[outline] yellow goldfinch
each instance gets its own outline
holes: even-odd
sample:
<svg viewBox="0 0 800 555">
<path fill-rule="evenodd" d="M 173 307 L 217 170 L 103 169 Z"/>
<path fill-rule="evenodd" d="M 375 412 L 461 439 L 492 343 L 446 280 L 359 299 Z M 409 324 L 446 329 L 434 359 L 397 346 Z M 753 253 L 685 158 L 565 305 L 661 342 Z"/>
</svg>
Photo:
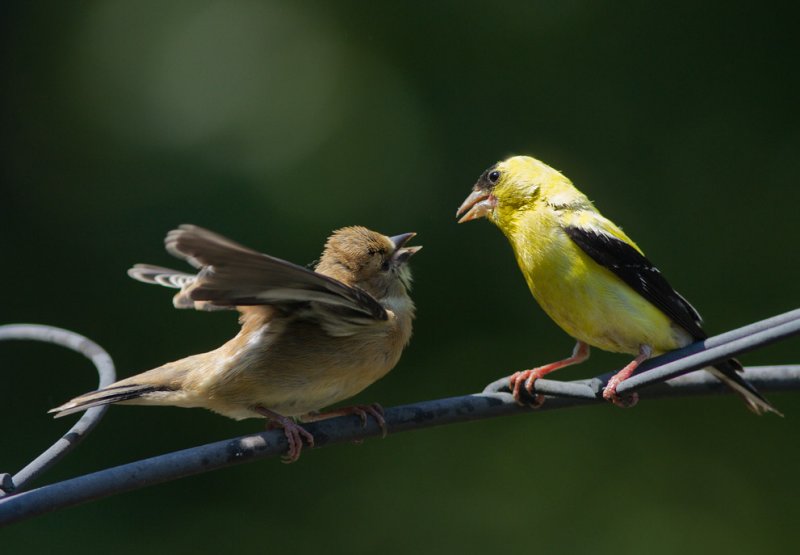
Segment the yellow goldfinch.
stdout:
<svg viewBox="0 0 800 555">
<path fill-rule="evenodd" d="M 561 173 L 532 157 L 516 156 L 494 164 L 483 173 L 457 212 L 459 223 L 486 217 L 507 236 L 531 292 L 545 312 L 577 342 L 571 357 L 534 369 L 516 373 L 509 378 L 515 399 L 519 402 L 522 384 L 532 394 L 535 380 L 557 369 L 587 360 L 591 346 L 608 351 L 636 355 L 635 359 L 615 375 L 604 388 L 603 397 L 619 405 L 628 406 L 637 399 L 625 401 L 616 396 L 616 388 L 644 361 L 652 356 L 679 348 L 706 337 L 698 312 L 674 290 L 633 241 L 615 224 L 601 215 L 590 201 Z M 751 410 L 759 414 L 767 411 L 778 413 L 758 391 L 737 373 L 743 369 L 737 360 L 730 359 L 707 369 L 741 396 Z M 537 405 L 544 399 L 537 396 Z"/>
<path fill-rule="evenodd" d="M 368 413 L 386 430 L 380 405 L 348 407 L 321 414 L 315 411 L 354 395 L 389 372 L 398 361 L 411 336 L 414 305 L 408 294 L 411 276 L 406 261 L 422 247 L 404 247 L 415 233 L 388 237 L 362 227 L 341 228 L 329 238 L 315 271 L 249 249 L 210 231 L 185 224 L 167 235 L 165 242 L 168 252 L 200 269 L 196 275 L 148 265 L 135 265 L 128 274 L 139 281 L 181 289 L 174 297 L 174 307 L 204 310 L 237 309 L 240 313 L 241 332 L 216 350 L 172 362 L 78 397 L 54 409 L 56 417 L 111 403 L 202 407 L 237 420 L 263 416 L 284 429 L 289 445 L 286 461 L 298 459 L 305 439 L 313 447 L 313 436 L 293 420 L 311 421 L 344 414 L 358 414 L 365 424 Z"/>
</svg>

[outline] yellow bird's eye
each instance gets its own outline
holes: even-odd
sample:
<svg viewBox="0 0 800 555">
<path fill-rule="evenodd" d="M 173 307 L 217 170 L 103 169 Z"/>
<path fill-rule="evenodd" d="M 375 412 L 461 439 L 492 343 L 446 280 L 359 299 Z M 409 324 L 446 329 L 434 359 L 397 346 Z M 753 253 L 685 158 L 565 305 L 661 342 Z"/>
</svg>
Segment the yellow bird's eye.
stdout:
<svg viewBox="0 0 800 555">
<path fill-rule="evenodd" d="M 496 170 L 494 170 L 488 174 L 488 180 L 493 184 L 497 182 L 500 177 L 500 171 Z"/>
</svg>

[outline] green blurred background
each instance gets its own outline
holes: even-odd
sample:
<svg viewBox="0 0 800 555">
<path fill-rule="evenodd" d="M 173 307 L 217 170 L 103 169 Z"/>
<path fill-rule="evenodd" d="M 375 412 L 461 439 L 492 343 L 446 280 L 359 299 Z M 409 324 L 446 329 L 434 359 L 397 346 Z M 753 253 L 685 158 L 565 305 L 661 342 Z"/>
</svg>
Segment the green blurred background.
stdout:
<svg viewBox="0 0 800 555">
<path fill-rule="evenodd" d="M 568 354 L 574 343 L 544 316 L 528 293 L 504 237 L 486 221 L 457 227 L 453 214 L 482 170 L 507 154 L 531 153 L 565 172 L 607 215 L 625 227 L 678 288 L 701 309 L 713 334 L 798 307 L 797 215 L 800 132 L 797 29 L 790 3 L 735 2 L 443 2 L 111 1 L 3 3 L 3 62 L 0 226 L 3 261 L 1 322 L 42 322 L 82 332 L 110 350 L 122 377 L 219 344 L 236 332 L 235 315 L 174 311 L 167 290 L 136 284 L 124 272 L 135 261 L 178 266 L 161 248 L 165 232 L 184 221 L 204 225 L 266 252 L 303 264 L 315 260 L 329 231 L 360 223 L 389 234 L 416 230 L 425 249 L 414 261 L 418 315 L 414 340 L 395 371 L 355 399 L 387 406 L 477 391 L 496 377 Z M 202 553 L 253 550 L 313 553 L 539 551 L 554 553 L 787 553 L 797 544 L 800 394 L 771 394 L 770 399 L 788 416 L 755 418 L 731 396 L 641 403 L 635 410 L 593 407 L 453 426 L 305 453 L 298 463 L 259 462 L 169 483 L 36 518 L 2 531 L 2 553 Z M 17 342 L 0 344 L 2 362 L 0 471 L 14 472 L 61 434 L 69 422 L 51 420 L 45 410 L 95 386 L 94 370 L 79 356 L 54 346 Z M 114 407 L 87 442 L 45 477 L 54 481 L 195 445 L 262 430 L 259 420 L 234 422 L 198 409 Z M 796 339 L 744 356 L 745 364 L 800 362 Z M 596 352 L 587 364 L 561 373 L 562 378 L 586 377 L 619 367 L 627 358 Z"/>
</svg>

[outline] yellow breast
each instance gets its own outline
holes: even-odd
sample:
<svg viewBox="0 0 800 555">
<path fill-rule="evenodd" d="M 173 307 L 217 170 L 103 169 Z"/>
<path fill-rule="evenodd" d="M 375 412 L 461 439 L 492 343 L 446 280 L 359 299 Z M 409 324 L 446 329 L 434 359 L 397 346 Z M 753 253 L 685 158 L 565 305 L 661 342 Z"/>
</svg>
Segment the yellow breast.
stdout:
<svg viewBox="0 0 800 555">
<path fill-rule="evenodd" d="M 667 316 L 624 283 L 610 271 L 596 263 L 564 233 L 556 210 L 535 210 L 521 214 L 508 234 L 518 262 L 532 294 L 545 311 L 562 329 L 575 338 L 607 351 L 638 354 L 640 345 L 647 344 L 656 352 L 670 351 L 686 343 L 686 334 L 675 326 Z"/>
</svg>

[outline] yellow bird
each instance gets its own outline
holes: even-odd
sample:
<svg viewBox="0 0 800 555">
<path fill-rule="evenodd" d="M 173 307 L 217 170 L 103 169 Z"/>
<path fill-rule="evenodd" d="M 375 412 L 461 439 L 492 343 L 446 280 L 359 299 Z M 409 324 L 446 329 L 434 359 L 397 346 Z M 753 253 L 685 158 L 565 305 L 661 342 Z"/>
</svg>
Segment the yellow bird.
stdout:
<svg viewBox="0 0 800 555">
<path fill-rule="evenodd" d="M 140 281 L 180 289 L 173 299 L 174 307 L 204 310 L 237 309 L 240 313 L 241 332 L 218 349 L 174 361 L 78 397 L 52 410 L 59 417 L 96 406 L 114 403 L 206 408 L 234 419 L 262 417 L 283 428 L 289 445 L 286 461 L 298 459 L 305 439 L 313 447 L 313 436 L 293 420 L 311 421 L 344 414 L 358 414 L 365 424 L 368 413 L 386 430 L 380 405 L 354 406 L 319 414 L 317 410 L 353 396 L 392 370 L 411 337 L 414 305 L 408 294 L 411 277 L 407 262 L 421 247 L 406 247 L 414 232 L 391 237 L 357 226 L 340 229 L 330 236 L 315 271 L 250 249 L 210 231 L 186 224 L 166 235 L 166 250 L 193 265 L 200 273 L 192 274 L 144 264 L 132 267 L 128 275 Z"/>
<path fill-rule="evenodd" d="M 516 373 L 510 377 L 510 385 L 518 403 L 522 384 L 533 395 L 535 380 L 557 369 L 585 361 L 592 346 L 608 351 L 635 355 L 635 359 L 610 379 L 603 393 L 604 398 L 622 406 L 632 406 L 637 397 L 625 401 L 616 394 L 616 389 L 642 362 L 655 355 L 677 349 L 707 337 L 701 326 L 701 317 L 687 300 L 675 291 L 631 239 L 614 223 L 600 214 L 591 202 L 561 173 L 533 157 L 515 156 L 493 165 L 482 174 L 457 212 L 459 223 L 486 217 L 498 227 L 510 241 L 518 263 L 533 296 L 550 318 L 577 341 L 571 357 L 544 366 Z M 737 360 L 730 359 L 707 369 L 741 396 L 754 413 L 772 412 L 780 414 L 756 389 L 738 374 L 743 368 Z M 537 405 L 544 401 L 542 396 L 537 396 Z"/>
</svg>

